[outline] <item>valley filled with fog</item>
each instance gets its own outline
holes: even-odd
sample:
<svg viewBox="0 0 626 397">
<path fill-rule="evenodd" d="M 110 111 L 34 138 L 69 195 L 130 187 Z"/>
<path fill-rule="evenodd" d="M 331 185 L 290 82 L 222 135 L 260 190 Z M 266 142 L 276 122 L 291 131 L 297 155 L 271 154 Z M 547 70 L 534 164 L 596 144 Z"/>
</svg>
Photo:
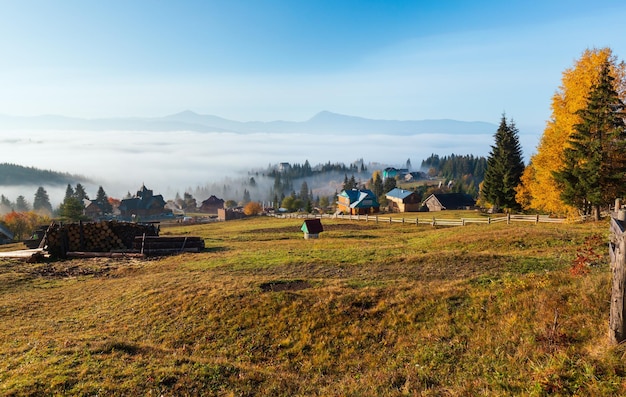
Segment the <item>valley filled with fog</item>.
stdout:
<svg viewBox="0 0 626 397">
<path fill-rule="evenodd" d="M 419 134 L 407 136 L 379 135 L 333 135 L 273 133 L 255 133 L 251 134 L 178 131 L 155 132 L 151 131 L 5 130 L 0 132 L 0 143 L 3 147 L 1 162 L 81 175 L 93 181 L 85 184 L 87 193 L 94 196 L 99 185 L 103 186 L 109 196 L 119 198 L 136 192 L 143 184 L 169 199 L 188 190 L 206 186 L 205 191 L 211 190 L 210 186 L 223 186 L 224 182 L 250 177 L 250 170 L 266 170 L 270 164 L 286 162 L 303 164 L 307 159 L 312 166 L 329 162 L 350 163 L 360 158 L 374 166 L 404 166 L 408 158 L 417 169 L 422 161 L 433 153 L 441 155 L 458 154 L 488 155 L 495 130 L 484 134 Z M 31 202 L 37 186 L 0 186 L 0 192 L 13 200 L 21 193 Z M 45 186 L 55 207 L 62 200 L 66 186 Z M 528 142 L 537 142 L 533 136 Z M 220 195 L 221 191 L 208 193 Z M 263 201 L 267 197 L 256 197 Z M 196 197 L 201 200 L 207 197 Z"/>
</svg>

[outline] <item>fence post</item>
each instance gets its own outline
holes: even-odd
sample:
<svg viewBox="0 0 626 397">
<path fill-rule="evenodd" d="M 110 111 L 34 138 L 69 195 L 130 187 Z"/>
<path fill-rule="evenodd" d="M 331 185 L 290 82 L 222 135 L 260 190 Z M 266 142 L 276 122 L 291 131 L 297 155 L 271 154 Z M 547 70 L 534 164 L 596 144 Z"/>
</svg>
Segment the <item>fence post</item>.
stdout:
<svg viewBox="0 0 626 397">
<path fill-rule="evenodd" d="M 487 219 L 487 223 L 490 224 L 491 224 L 491 217 L 488 217 Z"/>
<path fill-rule="evenodd" d="M 511 222 L 511 214 L 509 213 L 507 213 L 507 224 L 509 225 Z"/>
<path fill-rule="evenodd" d="M 540 219 L 539 214 L 537 214 L 536 217 L 536 222 L 538 225 L 539 221 L 539 217 Z"/>
<path fill-rule="evenodd" d="M 419 226 L 419 219 L 420 218 L 416 217 L 415 222 L 416 226 Z"/>
<path fill-rule="evenodd" d="M 620 343 L 626 339 L 626 330 L 624 326 L 624 319 L 626 316 L 624 301 L 624 291 L 626 283 L 626 236 L 624 233 L 622 222 L 611 217 L 610 226 L 610 246 L 612 278 L 612 285 L 610 305 L 609 334 L 610 343 L 616 344 Z"/>
<path fill-rule="evenodd" d="M 368 214 L 366 214 L 365 217 L 365 221 L 368 222 Z"/>
<path fill-rule="evenodd" d="M 378 215 L 376 215 L 375 218 L 375 222 L 378 223 Z"/>
</svg>

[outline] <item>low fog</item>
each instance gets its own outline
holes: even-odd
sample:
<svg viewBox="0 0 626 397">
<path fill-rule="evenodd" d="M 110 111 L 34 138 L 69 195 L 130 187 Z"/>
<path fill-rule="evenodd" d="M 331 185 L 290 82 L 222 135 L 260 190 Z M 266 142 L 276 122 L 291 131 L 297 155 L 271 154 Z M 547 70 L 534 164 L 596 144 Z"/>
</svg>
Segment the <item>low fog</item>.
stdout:
<svg viewBox="0 0 626 397">
<path fill-rule="evenodd" d="M 225 180 L 246 180 L 253 176 L 262 185 L 253 191 L 253 199 L 263 200 L 267 197 L 254 197 L 263 186 L 262 178 L 249 171 L 264 171 L 271 164 L 286 162 L 303 164 L 307 159 L 312 166 L 327 162 L 348 164 L 361 158 L 367 163 L 403 167 L 409 158 L 415 168 L 432 153 L 441 155 L 458 154 L 488 155 L 493 139 L 492 134 L 462 135 L 423 134 L 410 136 L 370 135 L 335 136 L 306 134 L 247 134 L 184 132 L 71 131 L 0 131 L 0 140 L 3 150 L 1 162 L 81 175 L 93 180 L 93 184 L 85 183 L 89 196 L 95 196 L 98 186 L 102 184 L 109 197 L 121 198 L 129 192 L 133 195 L 143 184 L 170 200 L 178 193 L 202 191 L 204 195 L 214 194 L 220 196 Z M 14 187 L 0 186 L 0 193 L 14 200 L 19 193 L 32 203 L 37 186 Z M 50 196 L 53 206 L 57 206 L 64 196 L 65 186 L 45 186 Z M 195 197 L 201 201 L 207 197 Z M 299 186 L 293 186 L 298 192 Z"/>
</svg>

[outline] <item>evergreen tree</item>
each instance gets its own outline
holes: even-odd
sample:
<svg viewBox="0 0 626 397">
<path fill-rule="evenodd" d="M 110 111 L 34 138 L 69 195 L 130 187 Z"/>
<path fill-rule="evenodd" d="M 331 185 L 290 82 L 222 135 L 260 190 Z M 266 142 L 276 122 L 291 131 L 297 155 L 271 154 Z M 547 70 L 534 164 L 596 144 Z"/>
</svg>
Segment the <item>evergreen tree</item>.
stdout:
<svg viewBox="0 0 626 397">
<path fill-rule="evenodd" d="M 246 189 L 244 189 L 243 198 L 242 202 L 244 205 L 250 202 L 251 201 L 250 192 Z"/>
<path fill-rule="evenodd" d="M 519 185 L 521 176 L 524 170 L 521 147 L 518 137 L 518 131 L 513 121 L 507 124 L 506 116 L 503 114 L 500 125 L 494 136 L 495 142 L 488 157 L 482 193 L 485 200 L 490 203 L 496 208 L 518 209 L 520 206 L 516 201 L 515 197 L 516 193 L 515 188 Z"/>
<path fill-rule="evenodd" d="M 24 196 L 20 195 L 21 196 L 18 196 L 16 200 L 15 207 L 16 212 L 26 212 L 30 210 L 29 204 L 27 202 Z"/>
<path fill-rule="evenodd" d="M 89 198 L 83 186 L 79 183 L 76 186 L 75 190 L 74 188 L 74 193 L 75 197 L 79 199 L 81 203 L 82 203 L 84 199 L 89 199 Z"/>
<path fill-rule="evenodd" d="M 49 196 L 44 188 L 40 186 L 36 191 L 33 203 L 33 208 L 35 211 L 42 212 L 48 214 L 52 214 L 52 206 L 49 200 Z"/>
<path fill-rule="evenodd" d="M 605 62 L 602 67 L 599 82 L 591 88 L 587 106 L 577 112 L 582 121 L 574 126 L 574 132 L 570 135 L 569 144 L 564 151 L 565 168 L 553 173 L 558 185 L 562 190 L 561 196 L 565 203 L 575 206 L 584 214 L 593 216 L 596 221 L 600 218 L 600 206 L 626 194 L 624 179 L 626 175 L 626 159 L 623 154 L 626 150 L 625 106 L 619 97 L 614 85 L 614 78 L 610 75 L 610 62 Z"/>
<path fill-rule="evenodd" d="M 384 193 L 383 189 L 384 189 L 383 183 L 380 171 L 375 171 L 372 177 L 371 181 L 370 188 L 377 198 L 383 195 Z"/>
<path fill-rule="evenodd" d="M 306 181 L 303 181 L 300 190 L 300 198 L 305 204 L 309 202 L 310 201 L 308 183 L 307 185 Z"/>
<path fill-rule="evenodd" d="M 378 197 L 383 197 L 385 193 L 387 193 L 397 187 L 397 182 L 395 178 L 394 178 L 389 177 L 384 180 L 383 187 L 383 193 Z"/>
<path fill-rule="evenodd" d="M 99 186 L 96 197 L 95 201 L 105 214 L 109 214 L 113 212 L 113 208 L 109 201 L 108 197 L 102 186 Z"/>
<path fill-rule="evenodd" d="M 75 193 L 74 190 L 70 184 L 68 184 L 66 190 L 64 200 L 69 199 L 67 198 L 73 197 Z"/>
<path fill-rule="evenodd" d="M 77 197 L 73 196 L 66 199 L 62 203 L 59 208 L 59 215 L 66 220 L 75 221 L 81 220 L 85 218 L 83 214 L 84 209 L 83 202 Z"/>
</svg>

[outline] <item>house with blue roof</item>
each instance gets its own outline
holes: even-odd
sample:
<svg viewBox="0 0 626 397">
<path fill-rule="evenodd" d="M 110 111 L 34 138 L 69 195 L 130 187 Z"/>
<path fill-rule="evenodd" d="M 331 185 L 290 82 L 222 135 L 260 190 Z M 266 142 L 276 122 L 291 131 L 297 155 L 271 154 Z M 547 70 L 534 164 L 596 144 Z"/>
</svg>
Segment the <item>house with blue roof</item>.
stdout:
<svg viewBox="0 0 626 397">
<path fill-rule="evenodd" d="M 376 196 L 370 189 L 352 189 L 350 190 L 343 190 L 338 196 L 337 207 L 338 211 L 345 214 L 358 215 L 363 215 L 373 213 L 378 213 L 380 209 L 380 205 Z"/>
<path fill-rule="evenodd" d="M 385 195 L 388 203 L 389 210 L 392 212 L 415 212 L 419 211 L 422 206 L 420 198 L 416 192 L 411 191 L 398 188 L 394 188 Z"/>
</svg>

